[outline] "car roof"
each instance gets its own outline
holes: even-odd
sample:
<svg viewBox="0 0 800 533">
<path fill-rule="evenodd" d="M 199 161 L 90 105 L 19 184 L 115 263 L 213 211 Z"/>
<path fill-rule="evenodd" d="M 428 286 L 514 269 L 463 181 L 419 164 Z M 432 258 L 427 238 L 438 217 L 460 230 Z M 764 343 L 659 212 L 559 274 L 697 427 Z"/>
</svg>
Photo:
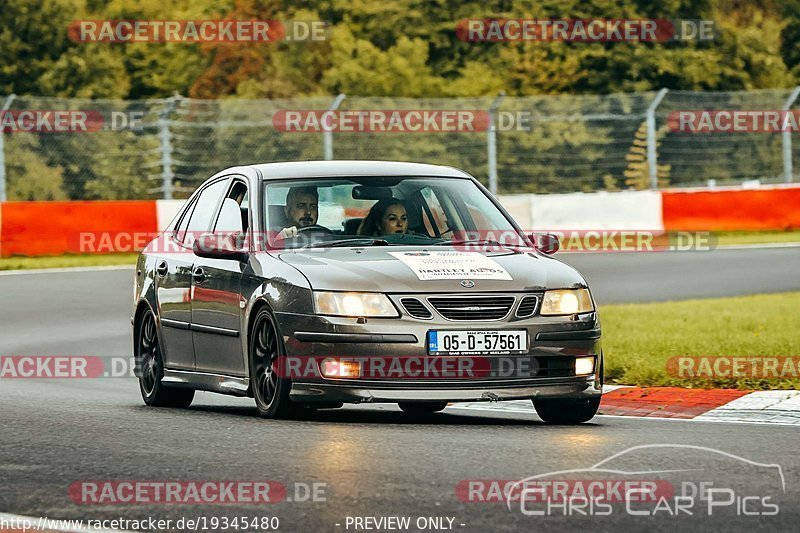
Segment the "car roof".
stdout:
<svg viewBox="0 0 800 533">
<path fill-rule="evenodd" d="M 306 161 L 271 163 L 252 165 L 262 176 L 266 180 L 292 178 L 347 177 L 354 176 L 364 177 L 369 176 L 383 177 L 388 176 L 415 176 L 472 178 L 466 172 L 452 167 L 408 162 L 357 160 L 336 160 L 334 161 Z"/>
</svg>

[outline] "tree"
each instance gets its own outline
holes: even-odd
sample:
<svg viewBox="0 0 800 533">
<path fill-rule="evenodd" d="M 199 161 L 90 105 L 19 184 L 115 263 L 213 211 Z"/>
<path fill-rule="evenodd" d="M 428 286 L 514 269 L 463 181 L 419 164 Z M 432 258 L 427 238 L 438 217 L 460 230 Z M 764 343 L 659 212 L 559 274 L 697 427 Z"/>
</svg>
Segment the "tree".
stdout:
<svg viewBox="0 0 800 533">
<path fill-rule="evenodd" d="M 35 134 L 21 133 L 15 133 L 6 143 L 8 187 L 8 199 L 14 201 L 49 200 L 63 200 L 67 198 L 63 185 L 63 168 L 59 166 L 52 166 L 47 164 L 40 154 L 37 140 Z"/>
<path fill-rule="evenodd" d="M 625 184 L 633 189 L 642 190 L 651 188 L 649 166 L 647 155 L 647 125 L 645 120 L 638 129 L 631 147 L 625 157 L 625 159 L 628 163 L 624 172 Z M 656 166 L 657 184 L 660 189 L 669 186 L 669 174 L 671 167 L 670 165 L 658 164 Z M 669 125 L 664 125 L 656 131 L 656 140 L 664 135 L 669 131 Z M 656 142 L 656 149 L 661 144 L 658 140 Z"/>
</svg>

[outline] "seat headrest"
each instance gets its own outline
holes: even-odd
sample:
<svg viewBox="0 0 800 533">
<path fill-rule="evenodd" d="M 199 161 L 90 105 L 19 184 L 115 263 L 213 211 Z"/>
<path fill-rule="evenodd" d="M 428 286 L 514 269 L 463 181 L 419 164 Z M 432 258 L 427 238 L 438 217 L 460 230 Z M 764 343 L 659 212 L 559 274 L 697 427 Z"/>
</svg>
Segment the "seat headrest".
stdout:
<svg viewBox="0 0 800 533">
<path fill-rule="evenodd" d="M 284 211 L 285 205 L 268 205 L 268 223 L 270 228 L 274 230 L 279 230 L 285 228 L 288 222 Z"/>
<path fill-rule="evenodd" d="M 414 201 L 407 201 L 403 202 L 407 212 L 408 226 L 409 230 L 426 233 L 424 226 L 420 208 Z"/>
<path fill-rule="evenodd" d="M 344 221 L 343 226 L 345 234 L 350 235 L 357 235 L 358 230 L 360 225 L 364 218 L 359 217 L 357 218 L 349 218 Z"/>
</svg>

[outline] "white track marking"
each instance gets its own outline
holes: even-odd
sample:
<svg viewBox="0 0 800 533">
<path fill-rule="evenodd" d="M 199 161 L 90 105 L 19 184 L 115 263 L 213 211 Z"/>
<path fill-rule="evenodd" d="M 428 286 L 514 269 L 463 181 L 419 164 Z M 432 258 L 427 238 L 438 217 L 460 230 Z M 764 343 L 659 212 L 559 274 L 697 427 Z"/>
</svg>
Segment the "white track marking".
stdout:
<svg viewBox="0 0 800 533">
<path fill-rule="evenodd" d="M 771 391 L 757 391 L 732 401 L 720 407 L 700 415 L 695 418 L 704 421 L 758 422 L 763 423 L 777 423 L 800 426 L 800 391 L 788 390 L 773 390 Z"/>
<path fill-rule="evenodd" d="M 800 247 L 800 243 L 794 242 L 788 242 L 784 243 L 773 243 L 751 244 L 729 245 L 721 245 L 716 247 L 715 250 L 740 250 L 759 249 L 782 248 L 795 248 Z"/>
<path fill-rule="evenodd" d="M 39 269 L 24 269 L 0 271 L 0 276 L 22 275 L 33 274 L 49 274 L 72 273 L 90 272 L 99 271 L 132 270 L 136 267 L 130 263 L 129 265 L 112 265 L 102 266 L 80 267 L 49 268 Z"/>
<path fill-rule="evenodd" d="M 661 421 L 730 423 L 772 425 L 791 427 L 800 427 L 800 390 L 776 390 L 774 391 L 756 391 L 741 397 L 693 418 L 617 415 L 598 414 L 598 417 L 609 418 L 630 419 L 634 418 Z M 499 413 L 526 414 L 536 414 L 533 405 L 529 400 L 513 400 L 501 402 L 462 402 L 451 405 L 449 409 L 463 409 Z M 617 386 L 604 386 L 604 392 L 623 387 Z"/>
<path fill-rule="evenodd" d="M 735 424 L 754 425 L 777 426 L 798 428 L 798 423 L 793 423 L 747 420 L 703 419 L 696 417 L 692 419 L 671 417 L 643 417 L 619 415 L 609 415 L 597 414 L 593 420 L 598 418 L 602 419 L 607 418 L 629 420 L 638 420 L 678 422 L 700 422 L 718 424 Z M 459 409 L 499 413 L 535 415 L 535 410 L 507 409 L 502 410 L 494 409 L 489 406 L 466 406 L 452 405 L 446 409 Z"/>
</svg>

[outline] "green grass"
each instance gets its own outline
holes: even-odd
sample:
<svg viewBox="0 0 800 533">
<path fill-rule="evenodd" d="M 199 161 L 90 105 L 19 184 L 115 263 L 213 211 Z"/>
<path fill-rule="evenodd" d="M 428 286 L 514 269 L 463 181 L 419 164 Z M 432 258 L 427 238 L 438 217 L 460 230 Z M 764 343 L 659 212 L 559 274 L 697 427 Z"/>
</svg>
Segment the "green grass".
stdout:
<svg viewBox="0 0 800 533">
<path fill-rule="evenodd" d="M 788 230 L 784 231 L 746 231 L 724 232 L 714 232 L 718 246 L 733 245 L 756 244 L 783 243 L 791 242 L 794 243 L 800 243 L 800 230 Z"/>
<path fill-rule="evenodd" d="M 751 378 L 702 380 L 670 376 L 666 368 L 667 361 L 673 356 L 800 356 L 800 292 L 728 298 L 645 304 L 607 305 L 599 309 L 602 322 L 606 383 L 651 386 L 676 386 L 698 388 L 720 387 L 746 389 L 800 389 L 800 379 L 755 379 Z"/>
<path fill-rule="evenodd" d="M 14 256 L 6 258 L 0 258 L 0 270 L 35 269 L 92 266 L 129 265 L 135 265 L 138 254 L 134 253 L 120 253 L 118 254 L 70 254 L 59 256 L 31 257 L 19 256 Z"/>
</svg>

